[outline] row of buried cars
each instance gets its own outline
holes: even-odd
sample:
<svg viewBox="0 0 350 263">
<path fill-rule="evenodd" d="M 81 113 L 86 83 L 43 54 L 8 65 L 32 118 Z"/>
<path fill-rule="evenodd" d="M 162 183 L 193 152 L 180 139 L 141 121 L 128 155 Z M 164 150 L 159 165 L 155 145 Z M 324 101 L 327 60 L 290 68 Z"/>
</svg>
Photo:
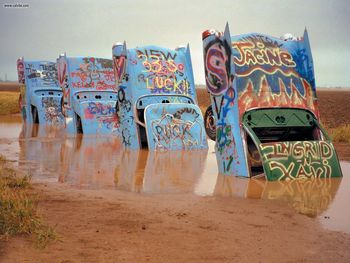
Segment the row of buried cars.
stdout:
<svg viewBox="0 0 350 263">
<path fill-rule="evenodd" d="M 257 33 L 231 36 L 227 25 L 224 32 L 209 30 L 202 32 L 206 86 L 212 104 L 203 116 L 198 106 L 189 47 L 179 47 L 174 50 L 155 46 L 128 48 L 125 43 L 117 43 L 112 47 L 113 59 L 90 57 L 68 57 L 62 54 L 55 62 L 18 60 L 17 64 L 19 80 L 21 86 L 20 105 L 23 119 L 26 124 L 36 123 L 63 126 L 68 134 L 106 134 L 119 136 L 125 148 L 134 149 L 147 148 L 151 150 L 186 150 L 207 149 L 207 135 L 216 142 L 215 150 L 220 174 L 250 177 L 264 174 L 268 180 L 279 180 L 301 178 L 325 178 L 342 176 L 337 155 L 329 137 L 321 125 L 315 84 L 313 63 L 307 31 L 300 39 L 288 35 L 283 39 Z"/>
</svg>

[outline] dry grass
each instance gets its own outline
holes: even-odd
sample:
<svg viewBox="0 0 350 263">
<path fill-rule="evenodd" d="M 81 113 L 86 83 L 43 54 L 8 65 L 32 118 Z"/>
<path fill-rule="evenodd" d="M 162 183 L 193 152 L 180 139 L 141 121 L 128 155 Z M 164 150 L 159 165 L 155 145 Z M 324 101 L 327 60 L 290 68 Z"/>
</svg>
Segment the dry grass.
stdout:
<svg viewBox="0 0 350 263">
<path fill-rule="evenodd" d="M 35 238 L 36 245 L 39 247 L 45 247 L 49 240 L 56 239 L 56 234 L 53 228 L 50 227 L 43 223 L 41 218 L 37 214 L 37 204 L 38 202 L 37 195 L 32 192 L 30 181 L 30 176 L 19 176 L 13 168 L 9 167 L 6 159 L 2 156 L 0 156 L 0 240 L 6 240 L 11 236 L 22 234 L 26 234 Z"/>
<path fill-rule="evenodd" d="M 19 105 L 18 101 L 19 97 L 19 92 L 9 92 L 3 91 L 1 92 L 0 93 L 0 115 L 5 115 L 10 114 L 19 113 Z"/>
<path fill-rule="evenodd" d="M 330 133 L 333 140 L 335 142 L 350 143 L 350 125 L 344 125 L 339 127 L 331 129 L 330 128 Z"/>
</svg>

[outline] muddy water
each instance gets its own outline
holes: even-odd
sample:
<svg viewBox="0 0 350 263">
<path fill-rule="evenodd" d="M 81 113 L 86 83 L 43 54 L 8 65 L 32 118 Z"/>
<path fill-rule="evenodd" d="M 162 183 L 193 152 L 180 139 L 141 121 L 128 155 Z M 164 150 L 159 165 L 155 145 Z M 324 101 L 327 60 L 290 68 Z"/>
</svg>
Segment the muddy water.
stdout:
<svg viewBox="0 0 350 263">
<path fill-rule="evenodd" d="M 344 177 L 340 179 L 300 180 L 289 182 L 268 182 L 263 179 L 248 179 L 218 175 L 213 142 L 209 142 L 209 149 L 204 151 L 182 152 L 148 152 L 147 150 L 133 151 L 124 150 L 120 142 L 117 138 L 110 137 L 80 136 L 69 138 L 59 130 L 47 127 L 22 127 L 20 118 L 8 118 L 0 117 L 0 151 L 20 168 L 33 176 L 33 180 L 39 182 L 61 182 L 80 189 L 116 189 L 141 193 L 156 193 L 171 194 L 192 193 L 202 196 L 214 195 L 218 196 L 263 199 L 284 201 L 297 212 L 312 217 L 317 217 L 326 228 L 350 233 L 350 212 L 347 205 L 350 195 L 350 163 L 341 162 Z"/>
</svg>

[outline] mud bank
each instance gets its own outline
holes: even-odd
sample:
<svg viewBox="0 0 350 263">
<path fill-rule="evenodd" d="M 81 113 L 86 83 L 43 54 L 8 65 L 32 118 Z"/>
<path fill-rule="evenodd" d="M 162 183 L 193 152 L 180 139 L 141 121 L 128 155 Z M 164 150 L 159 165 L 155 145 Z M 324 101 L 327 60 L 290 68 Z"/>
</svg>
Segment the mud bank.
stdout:
<svg viewBox="0 0 350 263">
<path fill-rule="evenodd" d="M 36 189 L 42 193 L 42 200 L 39 206 L 41 212 L 50 224 L 55 226 L 61 240 L 53 243 L 43 250 L 37 250 L 28 238 L 22 237 L 16 238 L 2 245 L 0 261 L 5 263 L 10 262 L 153 262 L 350 262 L 350 235 L 323 230 L 315 220 L 296 213 L 282 202 L 232 197 L 201 197 L 188 194 L 137 194 L 125 191 L 105 190 L 77 190 L 60 183 L 35 184 Z"/>
</svg>

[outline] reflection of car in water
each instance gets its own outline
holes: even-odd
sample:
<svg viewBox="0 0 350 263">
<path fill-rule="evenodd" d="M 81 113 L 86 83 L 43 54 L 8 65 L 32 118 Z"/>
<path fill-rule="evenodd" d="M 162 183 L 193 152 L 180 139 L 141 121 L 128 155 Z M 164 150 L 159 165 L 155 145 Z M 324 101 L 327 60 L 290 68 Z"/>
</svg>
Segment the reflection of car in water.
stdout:
<svg viewBox="0 0 350 263">
<path fill-rule="evenodd" d="M 120 161 L 122 147 L 118 138 L 114 136 L 98 136 L 100 137 L 81 135 L 78 136 L 64 139 L 60 152 L 61 172 L 59 176 L 59 181 L 67 183 L 78 187 L 87 188 L 114 187 L 114 170 Z"/>
<path fill-rule="evenodd" d="M 271 36 L 255 33 L 231 36 L 227 25 L 225 33 L 207 30 L 203 34 L 206 85 L 211 97 L 211 107 L 207 110 L 205 121 L 205 127 L 210 137 L 215 139 L 219 171 L 224 174 L 248 177 L 264 174 L 268 180 L 279 180 L 301 178 L 310 178 L 337 177 L 342 175 L 337 155 L 329 137 L 319 122 L 319 113 L 317 101 L 312 56 L 306 30 L 302 38 L 282 40 Z"/>
<path fill-rule="evenodd" d="M 28 124 L 24 124 L 19 137 L 19 167 L 28 174 L 35 177 L 35 179 L 39 179 L 45 181 L 50 180 L 57 181 L 57 174 L 61 172 L 60 155 L 61 144 L 64 134 L 64 130 L 60 127 L 50 125 Z"/>
<path fill-rule="evenodd" d="M 67 57 L 63 55 L 57 59 L 58 75 L 59 84 L 62 89 L 64 95 L 61 102 L 67 130 L 69 134 L 83 133 L 86 134 L 113 134 L 117 135 L 119 132 L 119 123 L 116 112 L 116 108 L 117 94 L 114 90 L 115 84 L 112 65 L 112 60 L 108 59 L 89 57 Z"/>
<path fill-rule="evenodd" d="M 115 171 L 115 182 L 118 189 L 123 189 L 136 192 L 159 193 L 194 193 L 199 180 L 201 179 L 205 166 L 206 159 L 208 152 L 207 150 L 191 151 L 148 151 L 142 149 L 138 151 L 130 150 L 126 149 L 122 154 L 121 160 Z"/>
<path fill-rule="evenodd" d="M 168 149 L 172 150 L 189 149 L 202 149 L 207 148 L 206 137 L 203 124 L 203 118 L 197 103 L 189 48 L 180 47 L 174 50 L 152 46 L 147 46 L 127 49 L 125 43 L 113 45 L 113 53 L 114 71 L 117 85 L 118 95 L 117 109 L 120 122 L 120 134 L 125 147 L 135 149 L 142 147 L 161 150 Z"/>
<path fill-rule="evenodd" d="M 295 210 L 299 213 L 304 214 L 311 217 L 315 217 L 321 214 L 327 210 L 335 197 L 341 182 L 342 178 L 329 178 L 309 180 L 299 180 L 270 182 L 260 178 L 246 179 L 232 176 L 218 175 L 214 191 L 214 195 L 223 196 L 236 196 L 246 198 L 276 200 L 284 201 Z"/>
<path fill-rule="evenodd" d="M 63 115 L 62 115 L 60 102 L 62 97 L 62 92 L 58 85 L 56 63 L 45 61 L 24 61 L 23 57 L 17 60 L 18 79 L 20 86 L 20 96 L 19 101 L 20 109 L 23 119 L 26 124 L 39 123 L 45 125 L 45 124 L 52 125 L 61 125 L 63 122 Z"/>
</svg>

